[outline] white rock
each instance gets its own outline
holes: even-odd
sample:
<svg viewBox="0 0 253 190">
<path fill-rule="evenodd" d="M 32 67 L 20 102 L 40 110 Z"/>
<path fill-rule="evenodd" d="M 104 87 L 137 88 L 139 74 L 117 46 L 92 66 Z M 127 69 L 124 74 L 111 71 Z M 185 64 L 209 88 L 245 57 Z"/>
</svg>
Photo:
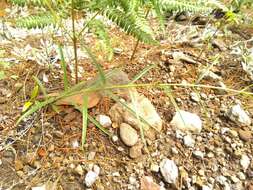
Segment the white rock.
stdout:
<svg viewBox="0 0 253 190">
<path fill-rule="evenodd" d="M 45 185 L 34 187 L 32 187 L 32 190 L 47 190 L 46 184 L 43 184 Z"/>
<path fill-rule="evenodd" d="M 159 170 L 159 165 L 152 163 L 150 167 L 150 170 L 153 172 L 158 172 Z"/>
<path fill-rule="evenodd" d="M 118 136 L 114 135 L 112 137 L 112 141 L 115 142 L 119 141 L 118 140 Z"/>
<path fill-rule="evenodd" d="M 118 172 L 113 172 L 112 175 L 114 177 L 120 177 L 120 173 Z"/>
<path fill-rule="evenodd" d="M 245 180 L 246 178 L 245 174 L 242 172 L 238 172 L 237 175 L 240 180 Z"/>
<path fill-rule="evenodd" d="M 244 153 L 241 157 L 240 161 L 240 165 L 241 165 L 244 171 L 246 171 L 249 166 L 251 161 L 249 157 L 245 154 Z"/>
<path fill-rule="evenodd" d="M 230 130 L 230 129 L 226 127 L 222 127 L 220 130 L 221 135 L 223 135 Z"/>
<path fill-rule="evenodd" d="M 226 182 L 227 182 L 227 178 L 221 175 L 222 176 L 218 176 L 217 175 L 216 180 L 220 185 L 225 186 Z"/>
<path fill-rule="evenodd" d="M 240 178 L 239 180 L 236 176 L 232 175 L 230 178 L 233 183 L 236 183 L 240 182 Z"/>
<path fill-rule="evenodd" d="M 127 105 L 141 117 L 149 124 L 158 131 L 161 131 L 163 122 L 156 110 L 149 99 L 142 95 L 136 95 L 132 101 L 132 102 Z M 125 122 L 129 124 L 138 128 L 139 130 L 139 122 L 137 118 L 132 114 L 127 111 L 126 110 L 123 116 Z M 144 129 L 147 130 L 150 128 L 146 124 Z"/>
<path fill-rule="evenodd" d="M 133 185 L 137 183 L 137 179 L 135 177 L 131 176 L 129 178 L 129 183 Z"/>
<path fill-rule="evenodd" d="M 136 130 L 129 125 L 125 123 L 122 123 L 120 126 L 120 135 L 121 139 L 124 143 L 125 144 L 128 146 L 132 146 L 136 144 L 138 140 L 138 135 Z"/>
<path fill-rule="evenodd" d="M 92 171 L 88 171 L 88 172 L 85 177 L 85 185 L 88 187 L 90 187 L 94 184 L 98 177 L 98 174 L 96 172 Z"/>
<path fill-rule="evenodd" d="M 160 164 L 160 170 L 162 175 L 164 179 L 167 183 L 176 183 L 177 177 L 178 179 L 178 168 L 174 161 L 172 160 L 167 159 L 163 159 Z"/>
<path fill-rule="evenodd" d="M 178 110 L 180 111 L 177 111 L 170 124 L 176 128 L 177 129 L 179 129 L 185 132 L 188 131 L 190 131 L 196 133 L 200 133 L 200 132 L 202 128 L 202 122 L 198 115 L 188 112 L 182 110 Z"/>
<path fill-rule="evenodd" d="M 224 185 L 224 190 L 231 190 L 231 187 L 229 183 L 227 181 Z"/>
<path fill-rule="evenodd" d="M 171 150 L 172 153 L 174 154 L 178 154 L 179 152 L 176 147 L 172 147 Z"/>
<path fill-rule="evenodd" d="M 100 167 L 99 166 L 95 164 L 93 167 L 93 171 L 96 173 L 97 173 L 98 176 L 100 172 Z"/>
<path fill-rule="evenodd" d="M 175 61 L 179 61 L 179 60 L 194 64 L 196 64 L 196 61 L 191 58 L 191 57 L 187 55 L 182 52 L 174 52 L 172 53 L 173 59 L 177 60 Z"/>
<path fill-rule="evenodd" d="M 191 92 L 190 95 L 191 100 L 195 102 L 199 102 L 200 101 L 200 97 L 197 93 L 193 92 Z"/>
<path fill-rule="evenodd" d="M 230 119 L 236 123 L 243 126 L 249 126 L 251 124 L 251 120 L 249 116 L 247 114 L 241 107 L 238 103 L 237 105 L 235 105 L 228 111 L 227 115 L 229 118 Z"/>
<path fill-rule="evenodd" d="M 72 148 L 78 148 L 79 147 L 79 143 L 76 139 L 72 141 Z"/>
<path fill-rule="evenodd" d="M 183 136 L 186 134 L 184 133 L 180 130 L 176 130 L 175 135 L 177 139 L 183 139 Z"/>
<path fill-rule="evenodd" d="M 85 177 L 84 181 L 86 186 L 89 187 L 90 187 L 94 184 L 98 177 L 100 172 L 100 167 L 98 165 L 94 165 L 92 166 L 93 170 L 88 171 Z"/>
<path fill-rule="evenodd" d="M 79 165 L 75 168 L 75 172 L 81 176 L 85 173 L 84 172 L 83 169 L 81 165 Z"/>
<path fill-rule="evenodd" d="M 203 159 L 204 157 L 204 153 L 198 150 L 194 151 L 193 150 L 193 154 L 196 158 L 200 159 Z"/>
<path fill-rule="evenodd" d="M 111 126 L 112 125 L 112 121 L 111 121 L 110 117 L 109 117 L 105 115 L 98 115 L 96 118 L 99 123 L 104 127 L 106 128 Z"/>
<path fill-rule="evenodd" d="M 213 188 L 211 184 L 206 184 L 208 185 L 204 185 L 202 186 L 202 190 L 212 190 Z"/>
<path fill-rule="evenodd" d="M 193 139 L 191 135 L 186 135 L 185 137 L 184 135 L 183 142 L 184 140 L 184 145 L 188 147 L 194 147 L 195 143 L 195 140 Z"/>
<path fill-rule="evenodd" d="M 213 72 L 209 70 L 203 70 L 201 73 L 201 74 L 203 77 L 204 78 L 208 80 L 208 79 L 213 80 L 221 80 L 222 78 Z"/>
</svg>

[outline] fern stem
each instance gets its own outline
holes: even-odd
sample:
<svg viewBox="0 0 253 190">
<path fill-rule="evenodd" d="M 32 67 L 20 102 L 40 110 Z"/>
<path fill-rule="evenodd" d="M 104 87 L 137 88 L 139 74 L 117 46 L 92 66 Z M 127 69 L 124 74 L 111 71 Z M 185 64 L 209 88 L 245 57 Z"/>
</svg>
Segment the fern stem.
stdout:
<svg viewBox="0 0 253 190">
<path fill-rule="evenodd" d="M 139 38 L 136 43 L 132 54 L 130 60 L 131 62 L 134 58 L 135 54 L 137 50 L 137 48 L 139 44 L 139 40 L 140 42 Z M 150 10 L 149 8 L 146 13 L 145 18 L 147 18 Z"/>
<path fill-rule="evenodd" d="M 90 22 L 94 19 L 95 19 L 95 17 L 99 14 L 100 14 L 101 11 L 98 11 L 96 14 L 91 17 L 89 21 L 87 21 L 81 31 L 78 33 L 77 37 L 80 37 L 83 32 L 88 26 Z"/>
<path fill-rule="evenodd" d="M 74 0 L 71 0 L 71 7 L 72 5 L 71 9 L 72 25 L 72 29 L 73 35 L 72 39 L 74 48 L 74 52 L 75 68 L 75 82 L 77 85 L 78 81 L 78 65 L 77 50 L 77 41 L 75 27 L 75 15 L 74 4 Z"/>
<path fill-rule="evenodd" d="M 139 38 L 136 43 L 132 54 L 130 60 L 131 62 L 133 60 L 138 46 L 139 44 Z"/>
</svg>

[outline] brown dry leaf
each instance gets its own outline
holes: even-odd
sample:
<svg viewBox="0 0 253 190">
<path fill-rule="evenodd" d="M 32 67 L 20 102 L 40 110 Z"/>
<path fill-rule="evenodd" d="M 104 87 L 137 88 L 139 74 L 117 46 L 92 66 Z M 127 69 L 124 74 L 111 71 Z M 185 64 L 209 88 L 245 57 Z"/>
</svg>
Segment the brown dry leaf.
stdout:
<svg viewBox="0 0 253 190">
<path fill-rule="evenodd" d="M 162 190 L 163 188 L 154 182 L 153 183 L 153 178 L 149 176 L 143 176 L 141 179 L 141 190 Z"/>
<path fill-rule="evenodd" d="M 37 152 L 40 157 L 44 157 L 48 154 L 47 153 L 45 149 L 46 148 L 40 147 Z"/>
<path fill-rule="evenodd" d="M 56 101 L 56 105 L 76 105 L 82 107 L 83 103 L 83 98 L 84 94 L 82 93 L 78 94 L 77 94 L 70 96 L 69 96 L 65 98 L 59 99 L 61 100 Z M 96 106 L 99 102 L 101 98 L 101 95 L 99 93 L 95 92 L 92 92 L 86 95 L 88 95 L 88 108 L 91 108 Z"/>
<path fill-rule="evenodd" d="M 0 10 L 0 17 L 4 17 L 6 14 L 7 13 L 3 10 Z"/>
</svg>

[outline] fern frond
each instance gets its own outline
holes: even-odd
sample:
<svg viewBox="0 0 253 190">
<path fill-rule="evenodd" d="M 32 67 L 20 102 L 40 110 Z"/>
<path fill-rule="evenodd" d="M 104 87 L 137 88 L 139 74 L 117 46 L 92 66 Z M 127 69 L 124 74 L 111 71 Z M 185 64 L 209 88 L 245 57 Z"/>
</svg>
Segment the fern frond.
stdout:
<svg viewBox="0 0 253 190">
<path fill-rule="evenodd" d="M 206 6 L 203 4 L 192 1 L 186 0 L 159 0 L 159 3 L 162 9 L 162 10 L 167 11 L 174 11 L 181 12 L 185 11 L 194 12 L 211 12 L 211 7 Z"/>
<path fill-rule="evenodd" d="M 106 17 L 114 22 L 128 34 L 129 34 L 135 37 L 139 40 L 143 42 L 151 44 L 155 44 L 158 43 L 154 40 L 153 36 L 152 29 L 150 29 L 149 25 L 143 15 L 137 14 L 133 14 L 133 12 L 125 13 L 124 11 L 117 9 L 110 9 L 110 8 L 103 12 Z"/>
<path fill-rule="evenodd" d="M 55 25 L 56 23 L 54 17 L 49 13 L 47 14 L 35 15 L 22 18 L 17 19 L 16 21 L 16 25 L 19 27 L 28 28 L 28 29 L 37 28 L 44 28 L 46 26 L 51 25 Z"/>
<path fill-rule="evenodd" d="M 67 2 L 68 1 L 54 0 L 9 0 L 9 2 L 11 2 L 13 4 L 20 6 L 34 6 L 47 8 L 49 6 L 52 8 L 58 7 L 58 6 Z"/>
</svg>

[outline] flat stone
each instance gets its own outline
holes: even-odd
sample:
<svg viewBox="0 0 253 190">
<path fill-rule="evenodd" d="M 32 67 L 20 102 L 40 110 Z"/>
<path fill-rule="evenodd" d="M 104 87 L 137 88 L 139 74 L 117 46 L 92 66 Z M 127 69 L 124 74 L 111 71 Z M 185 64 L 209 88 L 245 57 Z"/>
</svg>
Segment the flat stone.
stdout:
<svg viewBox="0 0 253 190">
<path fill-rule="evenodd" d="M 163 188 L 159 185 L 154 182 L 152 177 L 150 176 L 143 176 L 141 179 L 141 188 L 139 189 L 144 190 L 166 190 Z"/>
<path fill-rule="evenodd" d="M 204 157 L 204 153 L 198 150 L 194 151 L 193 150 L 193 154 L 196 158 L 200 159 L 203 159 Z"/>
<path fill-rule="evenodd" d="M 232 106 L 228 112 L 227 113 L 228 118 L 233 121 L 239 125 L 244 126 L 249 126 L 251 124 L 251 120 L 247 113 L 243 110 L 239 104 Z"/>
<path fill-rule="evenodd" d="M 163 177 L 166 182 L 169 183 L 175 184 L 179 174 L 177 165 L 175 163 L 173 160 L 165 159 L 163 159 L 160 164 L 160 170 Z"/>
<path fill-rule="evenodd" d="M 191 135 L 186 135 L 185 137 L 184 135 L 183 142 L 184 140 L 184 145 L 188 147 L 194 147 L 195 143 L 195 140 L 193 139 Z"/>
<path fill-rule="evenodd" d="M 240 129 L 239 131 L 239 135 L 240 139 L 246 142 L 253 140 L 252 139 L 252 132 L 248 130 L 244 130 Z"/>
<path fill-rule="evenodd" d="M 200 132 L 202 128 L 202 122 L 198 115 L 188 112 L 181 110 L 178 110 L 170 123 L 171 125 L 177 129 L 179 129 L 183 131 L 183 132 L 187 132 L 188 131 L 196 133 L 200 133 Z"/>
<path fill-rule="evenodd" d="M 143 145 L 140 143 L 137 144 L 133 146 L 129 149 L 129 156 L 134 159 L 139 157 L 142 156 L 142 149 Z"/>
<path fill-rule="evenodd" d="M 107 128 L 111 126 L 112 125 L 112 121 L 111 121 L 110 117 L 109 117 L 105 115 L 98 115 L 96 118 L 99 123 L 104 127 Z"/>
<path fill-rule="evenodd" d="M 132 146 L 136 144 L 138 140 L 138 135 L 136 130 L 129 125 L 125 123 L 122 123 L 120 126 L 120 137 L 123 142 L 128 146 Z"/>
<path fill-rule="evenodd" d="M 251 161 L 249 157 L 245 154 L 244 153 L 241 157 L 240 161 L 240 165 L 241 165 L 244 171 L 246 171 L 249 166 Z"/>
</svg>

